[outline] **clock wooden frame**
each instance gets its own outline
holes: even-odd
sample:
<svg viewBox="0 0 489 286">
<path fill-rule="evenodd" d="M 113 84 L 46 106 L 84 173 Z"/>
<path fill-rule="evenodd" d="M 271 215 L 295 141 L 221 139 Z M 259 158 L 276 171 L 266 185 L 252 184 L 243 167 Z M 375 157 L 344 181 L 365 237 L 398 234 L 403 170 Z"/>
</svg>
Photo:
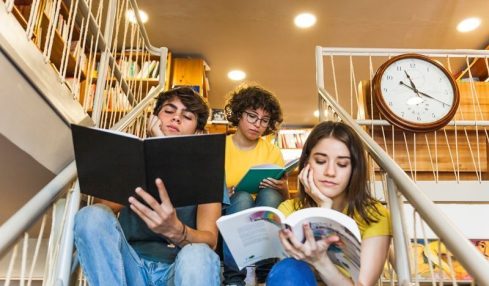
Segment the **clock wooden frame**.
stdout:
<svg viewBox="0 0 489 286">
<path fill-rule="evenodd" d="M 401 129 L 413 132 L 429 132 L 437 130 L 447 125 L 454 116 L 458 107 L 460 99 L 459 89 L 452 75 L 440 64 L 434 60 L 424 55 L 410 53 L 408 54 L 404 54 L 391 58 L 380 66 L 375 75 L 372 82 L 373 86 L 374 100 L 381 114 L 392 124 Z M 384 99 L 381 88 L 381 79 L 386 69 L 397 61 L 413 58 L 431 63 L 440 69 L 450 81 L 454 95 L 453 103 L 448 113 L 442 118 L 432 122 L 426 123 L 418 123 L 405 120 L 393 113 Z"/>
</svg>

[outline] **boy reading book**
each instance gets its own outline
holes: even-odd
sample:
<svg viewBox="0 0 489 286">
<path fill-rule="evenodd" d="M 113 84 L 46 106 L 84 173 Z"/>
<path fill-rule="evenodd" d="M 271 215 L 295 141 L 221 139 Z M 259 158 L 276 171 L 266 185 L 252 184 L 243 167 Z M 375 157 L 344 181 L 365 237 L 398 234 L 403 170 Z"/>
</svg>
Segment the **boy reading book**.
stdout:
<svg viewBox="0 0 489 286">
<path fill-rule="evenodd" d="M 288 195 L 287 181 L 285 176 L 277 179 L 269 177 L 260 182 L 259 190 L 255 196 L 246 191 L 239 191 L 234 189 L 250 167 L 260 164 L 275 164 L 283 167 L 284 163 L 280 150 L 276 147 L 261 137 L 275 132 L 282 121 L 282 113 L 280 105 L 276 97 L 270 92 L 258 86 L 250 86 L 242 85 L 232 92 L 224 108 L 227 119 L 236 129 L 236 133 L 226 138 L 225 162 L 226 183 L 230 193 L 231 204 L 226 210 L 226 214 L 232 214 L 256 206 L 266 206 L 277 207 Z M 224 266 L 224 285 L 245 285 L 246 269 L 239 271 L 224 242 L 223 246 Z M 256 268 L 256 275 L 258 282 L 263 282 L 272 264 L 264 262 Z"/>
<path fill-rule="evenodd" d="M 118 219 L 109 207 L 99 204 L 82 208 L 76 215 L 74 228 L 75 242 L 80 262 L 90 286 L 103 285 L 220 285 L 220 265 L 219 256 L 212 250 L 216 247 L 218 233 L 216 223 L 217 218 L 221 215 L 221 203 L 207 203 L 178 208 L 174 208 L 162 180 L 157 178 L 156 183 L 161 203 L 138 186 L 135 191 L 139 198 L 132 196 L 128 199 L 130 206 L 122 209 Z M 203 99 L 190 88 L 183 87 L 160 93 L 154 111 L 154 118 L 148 127 L 148 133 L 167 136 L 189 135 L 204 129 L 210 111 Z"/>
</svg>

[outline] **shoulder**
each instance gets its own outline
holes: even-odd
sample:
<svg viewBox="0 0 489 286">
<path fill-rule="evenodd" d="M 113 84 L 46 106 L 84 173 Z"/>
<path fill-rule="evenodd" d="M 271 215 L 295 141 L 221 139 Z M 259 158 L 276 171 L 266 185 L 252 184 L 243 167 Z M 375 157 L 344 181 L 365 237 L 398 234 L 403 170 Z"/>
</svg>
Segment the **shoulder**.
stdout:
<svg viewBox="0 0 489 286">
<path fill-rule="evenodd" d="M 359 215 L 355 214 L 354 219 L 357 223 L 362 234 L 362 238 L 365 239 L 370 237 L 388 235 L 392 235 L 392 231 L 390 219 L 390 215 L 388 209 L 380 203 L 376 203 L 375 205 L 368 208 L 367 211 L 370 217 L 376 221 L 369 224 L 365 223 L 360 217 Z"/>
<path fill-rule="evenodd" d="M 297 205 L 297 199 L 290 199 L 281 203 L 278 207 L 279 210 L 286 216 L 287 216 L 298 210 L 296 207 Z"/>
</svg>

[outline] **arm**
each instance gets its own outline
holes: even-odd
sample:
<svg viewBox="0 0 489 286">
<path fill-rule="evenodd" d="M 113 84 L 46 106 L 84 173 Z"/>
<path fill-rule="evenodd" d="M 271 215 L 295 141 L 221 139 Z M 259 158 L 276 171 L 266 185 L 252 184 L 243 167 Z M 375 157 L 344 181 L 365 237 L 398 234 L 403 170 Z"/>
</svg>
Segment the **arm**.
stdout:
<svg viewBox="0 0 489 286">
<path fill-rule="evenodd" d="M 366 239 L 362 241 L 361 252 L 361 267 L 359 277 L 359 285 L 375 285 L 381 274 L 384 268 L 385 263 L 388 255 L 391 238 L 390 236 L 374 236 Z"/>
<path fill-rule="evenodd" d="M 113 202 L 101 199 L 95 198 L 93 203 L 96 204 L 96 203 L 105 205 L 112 209 L 112 210 L 115 214 L 119 213 L 119 211 L 125 206 L 114 202 Z"/>
<path fill-rule="evenodd" d="M 208 244 L 210 248 L 215 249 L 217 245 L 218 235 L 218 231 L 216 221 L 221 215 L 221 203 L 209 203 L 199 205 L 197 211 L 197 229 L 195 230 L 189 228 L 189 234 L 188 238 L 189 242 L 198 243 L 204 243 Z"/>
</svg>

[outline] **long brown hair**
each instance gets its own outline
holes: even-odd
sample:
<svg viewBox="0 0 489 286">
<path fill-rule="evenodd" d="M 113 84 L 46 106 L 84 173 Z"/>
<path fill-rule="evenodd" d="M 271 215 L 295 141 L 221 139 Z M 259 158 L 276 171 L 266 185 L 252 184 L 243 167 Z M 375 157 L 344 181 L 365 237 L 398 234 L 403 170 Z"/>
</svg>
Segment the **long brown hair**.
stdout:
<svg viewBox="0 0 489 286">
<path fill-rule="evenodd" d="M 377 200 L 371 196 L 369 185 L 367 181 L 368 167 L 364 149 L 361 141 L 351 127 L 341 122 L 326 121 L 316 125 L 309 135 L 304 145 L 299 162 L 299 172 L 307 165 L 312 150 L 322 139 L 329 138 L 333 138 L 345 144 L 349 150 L 351 159 L 352 170 L 349 182 L 344 192 L 348 204 L 347 209 L 347 215 L 353 217 L 353 213 L 357 213 L 365 222 L 369 223 L 378 221 L 377 216 L 381 214 L 376 207 Z M 297 209 L 317 206 L 316 202 L 308 195 L 306 194 L 302 183 L 299 183 L 299 191 L 300 195 L 296 205 Z"/>
</svg>

